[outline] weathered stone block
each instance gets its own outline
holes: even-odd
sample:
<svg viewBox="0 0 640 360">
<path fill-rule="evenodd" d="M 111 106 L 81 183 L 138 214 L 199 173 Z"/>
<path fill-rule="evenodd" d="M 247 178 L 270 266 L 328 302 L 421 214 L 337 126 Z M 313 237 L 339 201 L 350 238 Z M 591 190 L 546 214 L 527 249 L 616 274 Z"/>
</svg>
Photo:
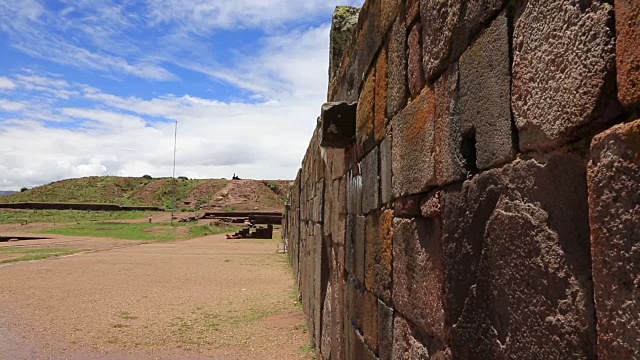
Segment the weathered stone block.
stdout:
<svg viewBox="0 0 640 360">
<path fill-rule="evenodd" d="M 354 57 L 356 64 L 356 73 L 358 77 L 358 85 L 368 74 L 373 73 L 370 69 L 372 63 L 382 44 L 383 32 L 381 25 L 381 1 L 367 1 L 364 5 L 361 11 L 358 27 L 359 31 L 357 36 L 356 49 L 355 54 L 358 55 Z"/>
<path fill-rule="evenodd" d="M 401 9 L 402 1 L 400 0 L 381 0 L 381 25 L 383 33 L 386 33 L 396 18 L 398 14 Z"/>
<path fill-rule="evenodd" d="M 363 326 L 363 303 L 364 299 L 363 290 L 355 277 L 349 276 L 346 287 L 347 316 L 350 321 L 349 322 L 346 327 L 351 327 L 350 324 L 357 329 L 362 330 Z"/>
<path fill-rule="evenodd" d="M 392 358 L 395 359 L 430 360 L 431 359 L 427 345 L 421 341 L 421 336 L 415 332 L 413 328 L 403 317 L 396 313 L 394 317 L 393 330 L 393 341 Z"/>
<path fill-rule="evenodd" d="M 629 108 L 633 107 L 640 106 L 640 48 L 639 44 L 640 34 L 640 3 L 636 0 L 615 0 L 615 7 L 616 31 L 616 49 L 617 71 L 618 98 L 622 104 Z"/>
<path fill-rule="evenodd" d="M 345 256 L 345 268 L 348 273 L 355 274 L 355 242 L 356 220 L 356 215 L 350 214 L 346 216 L 346 233 Z"/>
<path fill-rule="evenodd" d="M 375 82 L 375 72 L 371 73 L 365 82 L 357 107 L 356 136 L 357 142 L 362 147 L 367 148 L 373 145 L 374 117 Z"/>
<path fill-rule="evenodd" d="M 573 140 L 589 129 L 618 115 L 620 110 L 619 105 L 615 99 L 615 83 L 614 70 L 615 64 L 612 5 L 596 0 L 585 6 L 579 2 L 569 2 L 561 0 L 527 2 L 521 16 L 515 21 L 512 96 L 513 113 L 519 133 L 520 148 L 525 151 L 553 148 Z"/>
<path fill-rule="evenodd" d="M 379 333 L 378 324 L 378 300 L 370 291 L 364 291 L 363 315 L 363 335 L 365 342 L 369 348 L 374 354 L 378 355 L 378 331 Z"/>
<path fill-rule="evenodd" d="M 465 164 L 465 159 L 461 151 L 462 145 L 461 122 L 459 110 L 458 67 L 454 64 L 442 75 L 434 85 L 435 97 L 435 112 L 434 169 L 437 184 L 441 186 L 466 178 Z"/>
<path fill-rule="evenodd" d="M 407 64 L 406 51 L 407 33 L 404 21 L 399 17 L 394 23 L 389 37 L 387 73 L 388 83 L 387 106 L 386 113 L 387 119 L 392 119 L 401 109 L 405 107 L 407 100 Z"/>
<path fill-rule="evenodd" d="M 376 278 L 375 274 L 377 261 L 379 261 L 380 242 L 379 233 L 379 212 L 373 212 L 366 216 L 365 221 L 365 279 L 364 283 L 365 287 L 368 291 L 373 292 L 376 284 Z"/>
<path fill-rule="evenodd" d="M 512 160 L 514 156 L 512 132 L 510 88 L 509 45 L 507 16 L 503 12 L 465 53 L 461 56 L 459 64 L 460 88 L 460 116 L 466 141 L 471 143 L 465 144 L 474 154 L 476 163 L 469 165 L 482 170 L 502 164 Z"/>
<path fill-rule="evenodd" d="M 323 103 L 320 119 L 321 125 L 321 137 L 320 146 L 327 147 L 345 148 L 349 146 L 355 141 L 356 131 L 356 115 L 357 103 L 351 104 L 344 102 Z"/>
<path fill-rule="evenodd" d="M 391 135 L 383 140 L 380 145 L 380 178 L 381 200 L 381 204 L 386 204 L 390 202 L 392 198 L 392 139 Z"/>
<path fill-rule="evenodd" d="M 374 284 L 374 292 L 378 297 L 386 302 L 391 303 L 392 287 L 392 273 L 393 251 L 393 210 L 384 210 L 381 215 L 378 223 L 379 227 L 375 255 L 374 275 L 375 279 Z"/>
<path fill-rule="evenodd" d="M 361 284 L 364 284 L 365 260 L 365 226 L 366 222 L 364 216 L 356 216 L 355 221 L 354 249 L 355 258 L 354 261 L 354 275 Z"/>
<path fill-rule="evenodd" d="M 427 87 L 423 92 L 392 120 L 393 133 L 392 154 L 392 170 L 393 174 L 392 183 L 394 197 L 418 193 L 426 190 L 436 184 L 434 151 L 435 111 L 435 101 L 433 91 Z"/>
<path fill-rule="evenodd" d="M 393 324 L 394 310 L 378 299 L 378 310 L 377 308 L 378 316 L 378 328 L 379 332 L 378 339 L 379 344 L 378 355 L 380 360 L 392 360 L 393 334 Z"/>
<path fill-rule="evenodd" d="M 451 322 L 453 355 L 458 358 L 524 358 L 528 357 L 586 359 L 595 358 L 595 327 L 590 295 L 592 286 L 590 276 L 585 172 L 583 160 L 577 155 L 555 154 L 544 160 L 519 160 L 498 170 L 488 171 L 465 183 L 460 191 L 442 192 L 440 202 L 445 263 L 447 324 Z"/>
<path fill-rule="evenodd" d="M 412 220 L 395 218 L 394 222 L 393 241 L 393 300 L 394 308 L 415 323 L 422 334 L 442 340 L 446 339 L 444 306 L 443 301 L 444 295 L 443 261 L 440 222 L 435 219 L 416 219 Z"/>
<path fill-rule="evenodd" d="M 433 81 L 447 68 L 449 64 L 457 60 L 467 47 L 471 41 L 487 22 L 497 14 L 504 5 L 504 0 L 471 0 L 467 1 L 455 0 L 420 0 L 420 16 L 424 28 L 422 32 L 424 52 L 423 57 L 424 76 L 429 81 Z"/>
<path fill-rule="evenodd" d="M 640 358 L 640 205 L 640 134 L 640 119 L 635 122 L 619 125 L 597 136 L 592 143 L 588 175 L 591 235 L 591 252 L 593 259 L 593 273 L 595 300 L 598 323 L 598 358 L 604 360 Z"/>
<path fill-rule="evenodd" d="M 408 39 L 408 82 L 411 98 L 416 98 L 420 93 L 425 84 L 422 63 L 422 52 L 423 52 L 421 40 L 422 25 L 418 23 L 411 28 Z"/>
<path fill-rule="evenodd" d="M 379 205 L 379 186 L 380 182 L 379 177 L 379 148 L 375 147 L 369 154 L 365 156 L 361 163 L 362 169 L 362 210 L 364 214 L 366 214 L 373 210 L 377 209 Z"/>
<path fill-rule="evenodd" d="M 386 115 L 387 97 L 387 88 L 388 84 L 387 75 L 387 55 L 386 51 L 381 51 L 376 67 L 375 88 L 375 109 L 374 114 L 375 118 L 374 125 L 374 136 L 376 143 L 382 141 L 386 134 L 387 119 Z"/>
<path fill-rule="evenodd" d="M 333 301 L 333 297 L 331 283 L 329 283 L 327 288 L 326 295 L 323 306 L 322 315 L 322 326 L 320 347 L 319 349 L 323 359 L 331 359 L 332 343 L 333 337 L 332 337 L 334 322 L 332 307 Z"/>
</svg>

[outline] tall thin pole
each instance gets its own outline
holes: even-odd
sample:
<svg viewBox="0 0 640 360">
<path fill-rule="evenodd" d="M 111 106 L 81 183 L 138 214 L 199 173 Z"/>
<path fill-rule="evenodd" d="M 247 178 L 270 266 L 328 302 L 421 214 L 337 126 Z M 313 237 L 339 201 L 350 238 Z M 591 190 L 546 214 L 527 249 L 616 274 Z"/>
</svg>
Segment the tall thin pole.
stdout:
<svg viewBox="0 0 640 360">
<path fill-rule="evenodd" d="M 173 221 L 176 202 L 176 182 L 175 175 L 176 161 L 177 139 L 177 130 L 178 124 L 177 119 L 175 123 L 174 140 L 173 165 L 172 179 L 173 179 L 172 199 L 171 220 L 171 224 L 173 227 Z"/>
</svg>

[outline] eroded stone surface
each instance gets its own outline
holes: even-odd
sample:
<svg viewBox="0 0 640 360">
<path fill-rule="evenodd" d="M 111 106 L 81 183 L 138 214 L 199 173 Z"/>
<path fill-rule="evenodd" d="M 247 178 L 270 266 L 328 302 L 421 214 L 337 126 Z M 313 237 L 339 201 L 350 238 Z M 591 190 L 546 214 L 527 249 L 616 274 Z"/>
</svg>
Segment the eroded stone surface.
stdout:
<svg viewBox="0 0 640 360">
<path fill-rule="evenodd" d="M 617 126 L 597 136 L 592 143 L 588 175 L 592 256 L 595 300 L 598 323 L 598 358 L 606 360 L 640 358 L 640 258 L 640 120 L 631 123 Z"/>
<path fill-rule="evenodd" d="M 391 201 L 392 195 L 392 149 L 391 151 L 392 139 L 390 135 L 381 142 L 380 147 L 380 177 L 381 199 L 382 204 L 386 204 Z"/>
<path fill-rule="evenodd" d="M 615 65 L 612 8 L 610 4 L 598 1 L 591 1 L 589 6 L 584 6 L 579 2 L 555 0 L 551 1 L 528 1 L 520 17 L 515 21 L 512 102 L 515 120 L 519 133 L 520 148 L 525 151 L 555 147 L 575 139 L 584 127 L 595 126 L 594 122 L 604 122 L 619 114 L 619 106 L 612 102 L 615 82 L 613 70 Z"/>
<path fill-rule="evenodd" d="M 615 0 L 615 7 L 616 29 L 616 48 L 617 70 L 618 96 L 621 102 L 628 108 L 640 106 L 640 46 L 638 46 L 640 42 L 640 3 L 636 0 Z"/>
<path fill-rule="evenodd" d="M 442 75 L 434 85 L 435 97 L 435 122 L 434 169 L 437 184 L 441 186 L 460 180 L 464 179 L 466 175 L 465 166 L 466 162 L 461 152 L 462 148 L 462 128 L 459 105 L 458 67 L 455 63 Z"/>
<path fill-rule="evenodd" d="M 393 303 L 396 310 L 413 321 L 422 334 L 444 340 L 445 338 L 443 293 L 444 289 L 443 269 L 442 238 L 440 225 L 438 220 L 430 219 L 396 219 L 394 220 L 393 243 Z"/>
<path fill-rule="evenodd" d="M 504 5 L 504 0 L 420 0 L 420 14 L 423 27 L 423 46 L 424 50 L 423 59 L 424 74 L 427 80 L 433 81 L 453 62 L 462 54 L 474 37 L 482 28 Z"/>
<path fill-rule="evenodd" d="M 379 189 L 380 185 L 379 168 L 379 148 L 375 147 L 368 155 L 366 155 L 362 162 L 362 210 L 364 214 L 366 214 L 373 210 L 378 208 L 379 204 Z"/>
<path fill-rule="evenodd" d="M 393 332 L 394 336 L 393 344 L 392 357 L 394 359 L 429 360 L 430 359 L 428 347 L 415 337 L 420 337 L 414 331 L 411 325 L 402 317 L 397 314 L 394 318 Z"/>
<path fill-rule="evenodd" d="M 379 360 L 392 360 L 393 333 L 393 319 L 394 311 L 383 302 L 378 300 L 378 323 L 379 335 L 378 339 L 379 343 Z"/>
<path fill-rule="evenodd" d="M 373 143 L 374 106 L 375 92 L 375 71 L 366 80 L 358 102 L 356 120 L 356 137 L 357 141 L 360 146 L 372 145 Z"/>
<path fill-rule="evenodd" d="M 452 348 L 456 358 L 522 358 L 534 353 L 546 358 L 590 359 L 595 357 L 595 328 L 592 304 L 589 297 L 591 292 L 585 174 L 583 159 L 575 155 L 557 154 L 544 161 L 517 161 L 499 170 L 485 172 L 471 181 L 466 182 L 460 191 L 448 191 L 441 194 L 441 204 L 446 283 L 447 322 L 452 322 Z"/>
<path fill-rule="evenodd" d="M 435 101 L 433 91 L 427 87 L 423 92 L 392 120 L 393 133 L 392 152 L 392 170 L 393 174 L 392 183 L 394 197 L 418 193 L 426 190 L 436 183 L 436 179 L 434 166 L 435 162 L 434 153 Z"/>
<path fill-rule="evenodd" d="M 387 87 L 388 83 L 387 78 L 387 53 L 383 50 L 380 54 L 376 67 L 375 102 L 375 109 L 374 114 L 375 118 L 374 125 L 374 137 L 376 142 L 380 142 L 385 137 L 387 122 L 386 112 L 387 100 Z"/>
<path fill-rule="evenodd" d="M 513 159 L 514 155 L 512 133 L 510 86 L 509 46 L 507 16 L 503 12 L 465 53 L 461 56 L 459 65 L 460 79 L 460 115 L 464 133 L 469 144 L 464 144 L 475 152 L 476 163 L 471 165 L 478 169 L 483 170 L 505 163 Z"/>
<path fill-rule="evenodd" d="M 388 77 L 387 118 L 392 119 L 406 104 L 408 95 L 408 91 L 406 83 L 407 65 L 406 51 L 407 47 L 407 37 L 405 23 L 399 17 L 394 23 L 390 34 L 390 38 L 388 48 L 388 63 L 387 67 Z"/>
<path fill-rule="evenodd" d="M 421 38 L 422 27 L 420 23 L 416 23 L 410 30 L 408 40 L 408 82 L 411 98 L 416 98 L 420 93 L 425 84 L 422 63 L 423 52 Z"/>
</svg>

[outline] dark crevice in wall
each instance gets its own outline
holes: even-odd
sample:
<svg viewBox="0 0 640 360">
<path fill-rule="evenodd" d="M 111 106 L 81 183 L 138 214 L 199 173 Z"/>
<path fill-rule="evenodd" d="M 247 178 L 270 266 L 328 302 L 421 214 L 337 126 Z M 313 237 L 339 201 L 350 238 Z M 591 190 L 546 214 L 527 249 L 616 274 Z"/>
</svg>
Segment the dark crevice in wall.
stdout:
<svg viewBox="0 0 640 360">
<path fill-rule="evenodd" d="M 465 168 L 468 173 L 473 174 L 478 174 L 479 170 L 477 166 L 477 159 L 476 136 L 475 129 L 473 127 L 466 131 L 462 135 L 461 148 L 461 152 L 463 157 L 465 161 Z"/>
</svg>

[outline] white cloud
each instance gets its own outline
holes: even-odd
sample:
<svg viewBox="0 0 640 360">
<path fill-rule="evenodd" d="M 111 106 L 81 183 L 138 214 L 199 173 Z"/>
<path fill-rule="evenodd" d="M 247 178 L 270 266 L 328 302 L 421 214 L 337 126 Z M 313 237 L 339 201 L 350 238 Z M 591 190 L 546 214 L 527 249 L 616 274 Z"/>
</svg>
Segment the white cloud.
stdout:
<svg viewBox="0 0 640 360">
<path fill-rule="evenodd" d="M 5 77 L 0 77 L 0 91 L 3 90 L 11 90 L 15 88 L 16 86 L 14 82 L 13 82 L 9 79 Z"/>
<path fill-rule="evenodd" d="M 177 23 L 182 27 L 192 32 L 199 33 L 217 29 L 252 28 L 278 26 L 288 22 L 298 21 L 324 13 L 330 13 L 337 5 L 362 5 L 363 0 L 353 0 L 349 1 L 339 0 L 251 0 L 221 1 L 197 0 L 148 0 L 149 18 L 153 24 L 164 23 Z"/>
<path fill-rule="evenodd" d="M 26 106 L 24 103 L 12 101 L 4 99 L 0 99 L 0 110 L 2 110 L 10 112 L 15 112 L 21 110 L 23 110 Z"/>
</svg>

